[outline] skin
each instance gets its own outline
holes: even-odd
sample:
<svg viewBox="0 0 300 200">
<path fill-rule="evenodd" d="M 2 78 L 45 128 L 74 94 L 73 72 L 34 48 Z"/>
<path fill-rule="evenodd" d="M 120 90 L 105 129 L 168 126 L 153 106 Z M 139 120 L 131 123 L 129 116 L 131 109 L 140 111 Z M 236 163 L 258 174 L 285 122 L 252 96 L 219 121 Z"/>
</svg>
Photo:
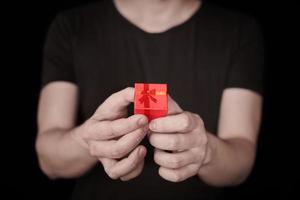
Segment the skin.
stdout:
<svg viewBox="0 0 300 200">
<path fill-rule="evenodd" d="M 158 172 L 161 177 L 171 182 L 179 182 L 195 175 L 210 185 L 219 186 L 226 186 L 240 184 L 245 180 L 251 171 L 255 158 L 257 137 L 260 124 L 262 101 L 262 96 L 250 90 L 239 88 L 228 88 L 224 90 L 221 101 L 218 130 L 215 135 L 208 132 L 205 127 L 205 121 L 201 118 L 201 114 L 182 110 L 175 100 L 169 97 L 169 111 L 168 116 L 153 120 L 149 123 L 144 115 L 127 116 L 127 107 L 134 99 L 134 88 L 126 88 L 109 96 L 97 109 L 94 114 L 81 125 L 75 126 L 78 97 L 78 87 L 74 84 L 61 81 L 57 81 L 48 84 L 41 90 L 38 112 L 38 135 L 36 141 L 36 149 L 41 169 L 48 176 L 53 179 L 60 178 L 80 177 L 99 162 L 103 165 L 105 171 L 111 178 L 126 181 L 138 176 L 142 171 L 147 149 L 139 143 L 144 137 L 148 137 L 151 144 L 155 149 L 154 160 L 160 167 Z M 147 0 L 127 0 L 117 1 L 115 3 L 121 14 L 145 31 L 154 32 L 164 31 L 171 27 L 181 23 L 188 18 L 201 6 L 201 2 L 192 0 Z"/>
<path fill-rule="evenodd" d="M 115 5 L 120 14 L 127 18 L 130 22 L 138 27 L 143 30 L 150 33 L 156 33 L 163 32 L 171 28 L 183 23 L 189 19 L 201 6 L 201 1 L 195 0 L 114 0 Z"/>
<path fill-rule="evenodd" d="M 104 101 L 91 117 L 86 122 L 75 128 L 75 113 L 77 102 L 76 98 L 78 91 L 77 87 L 73 84 L 65 82 L 54 82 L 49 84 L 42 90 L 40 100 L 38 115 L 38 127 L 39 131 L 36 143 L 36 147 L 41 168 L 50 178 L 69 177 L 78 177 L 85 173 L 99 161 L 101 162 L 107 174 L 113 179 L 128 180 L 138 175 L 142 171 L 144 158 L 146 154 L 146 148 L 138 143 L 146 136 L 148 128 L 148 123 L 147 118 L 143 115 L 135 115 L 127 117 L 126 106 L 133 101 L 134 95 L 134 88 L 128 88 L 113 94 Z"/>
<path fill-rule="evenodd" d="M 253 165 L 255 157 L 256 141 L 260 121 L 261 109 L 261 97 L 257 94 L 249 90 L 236 88 L 225 89 L 222 100 L 219 124 L 219 130 L 217 136 L 210 133 L 205 129 L 205 123 L 198 114 L 187 111 L 183 111 L 179 106 L 174 106 L 175 110 L 171 110 L 169 116 L 162 118 L 155 119 L 150 122 L 149 127 L 152 132 L 149 137 L 150 143 L 155 147 L 154 160 L 160 166 L 159 171 L 160 176 L 167 180 L 174 182 L 182 181 L 192 176 L 196 175 L 209 184 L 216 186 L 222 186 L 235 185 L 243 182 L 249 174 Z"/>
</svg>

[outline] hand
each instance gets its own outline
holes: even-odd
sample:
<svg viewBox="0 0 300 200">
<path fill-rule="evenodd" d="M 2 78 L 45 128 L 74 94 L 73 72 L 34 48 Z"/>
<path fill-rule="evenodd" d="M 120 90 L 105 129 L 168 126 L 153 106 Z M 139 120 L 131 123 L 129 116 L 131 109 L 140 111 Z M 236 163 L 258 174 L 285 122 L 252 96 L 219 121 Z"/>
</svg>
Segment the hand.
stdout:
<svg viewBox="0 0 300 200">
<path fill-rule="evenodd" d="M 147 117 L 143 115 L 134 115 L 127 118 L 123 118 L 127 115 L 127 105 L 134 100 L 134 88 L 127 88 L 125 89 L 113 94 L 101 104 L 92 117 L 83 124 L 80 131 L 78 131 L 77 137 L 80 137 L 83 142 L 83 144 L 89 151 L 91 155 L 97 157 L 102 164 L 107 174 L 113 179 L 129 180 L 139 175 L 143 168 L 144 162 L 144 158 L 146 154 L 146 148 L 139 144 L 145 136 L 148 130 L 148 124 Z"/>
<path fill-rule="evenodd" d="M 196 114 L 182 110 L 174 100 L 169 96 L 169 111 L 168 116 L 155 119 L 150 122 L 149 127 L 151 132 L 149 136 L 150 143 L 155 147 L 154 160 L 160 166 L 159 171 L 160 176 L 165 179 L 174 182 L 179 182 L 184 180 L 197 174 L 201 166 L 202 166 L 210 161 L 210 150 L 208 147 L 208 139 L 202 119 Z"/>
</svg>

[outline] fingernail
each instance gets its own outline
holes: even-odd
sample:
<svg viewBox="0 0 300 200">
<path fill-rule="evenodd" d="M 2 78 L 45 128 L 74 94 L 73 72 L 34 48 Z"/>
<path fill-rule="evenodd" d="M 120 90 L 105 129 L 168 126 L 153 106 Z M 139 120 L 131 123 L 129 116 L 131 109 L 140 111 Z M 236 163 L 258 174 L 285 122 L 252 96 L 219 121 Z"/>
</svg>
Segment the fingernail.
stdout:
<svg viewBox="0 0 300 200">
<path fill-rule="evenodd" d="M 141 126 L 146 124 L 147 123 L 147 119 L 145 117 L 141 117 L 138 121 L 138 125 L 140 125 Z"/>
<path fill-rule="evenodd" d="M 141 147 L 138 151 L 138 153 L 140 156 L 144 156 L 144 152 L 142 148 Z"/>
<path fill-rule="evenodd" d="M 155 124 L 157 123 L 153 122 L 150 124 L 150 129 L 153 130 L 155 130 L 157 125 Z"/>
<path fill-rule="evenodd" d="M 146 126 L 143 128 L 144 132 L 148 132 L 149 129 L 148 126 Z"/>
</svg>

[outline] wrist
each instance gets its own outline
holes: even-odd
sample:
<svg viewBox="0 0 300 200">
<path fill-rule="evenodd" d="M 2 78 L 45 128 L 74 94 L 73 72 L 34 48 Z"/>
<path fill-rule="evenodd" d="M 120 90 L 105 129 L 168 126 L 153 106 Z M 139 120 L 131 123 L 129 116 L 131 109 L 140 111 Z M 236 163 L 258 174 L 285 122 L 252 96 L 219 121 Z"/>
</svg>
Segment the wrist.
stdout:
<svg viewBox="0 0 300 200">
<path fill-rule="evenodd" d="M 206 171 L 205 169 L 213 164 L 215 161 L 216 156 L 217 152 L 217 148 L 214 141 L 215 137 L 210 133 L 207 132 L 206 134 L 207 140 L 206 151 L 204 159 L 200 168 L 198 172 L 198 175 L 201 176 Z"/>
<path fill-rule="evenodd" d="M 88 145 L 86 141 L 81 137 L 83 130 L 84 132 L 83 125 L 83 124 L 79 126 L 70 131 L 69 136 L 70 134 L 70 136 L 73 140 L 74 141 L 82 147 L 86 149 L 88 149 Z"/>
</svg>

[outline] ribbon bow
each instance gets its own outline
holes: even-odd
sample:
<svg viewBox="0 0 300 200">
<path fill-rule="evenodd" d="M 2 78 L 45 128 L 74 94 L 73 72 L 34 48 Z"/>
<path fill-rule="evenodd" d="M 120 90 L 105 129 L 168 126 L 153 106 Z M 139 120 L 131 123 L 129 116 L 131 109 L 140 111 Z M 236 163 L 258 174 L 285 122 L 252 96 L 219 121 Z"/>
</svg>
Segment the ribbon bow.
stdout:
<svg viewBox="0 0 300 200">
<path fill-rule="evenodd" d="M 149 90 L 149 86 L 146 84 L 145 83 L 143 91 L 141 92 L 142 96 L 139 100 L 141 104 L 142 103 L 143 103 L 145 107 L 149 107 L 150 105 L 150 100 L 152 100 L 155 104 L 157 101 L 157 99 L 152 96 L 155 96 L 156 92 L 156 90 L 155 89 Z"/>
</svg>

